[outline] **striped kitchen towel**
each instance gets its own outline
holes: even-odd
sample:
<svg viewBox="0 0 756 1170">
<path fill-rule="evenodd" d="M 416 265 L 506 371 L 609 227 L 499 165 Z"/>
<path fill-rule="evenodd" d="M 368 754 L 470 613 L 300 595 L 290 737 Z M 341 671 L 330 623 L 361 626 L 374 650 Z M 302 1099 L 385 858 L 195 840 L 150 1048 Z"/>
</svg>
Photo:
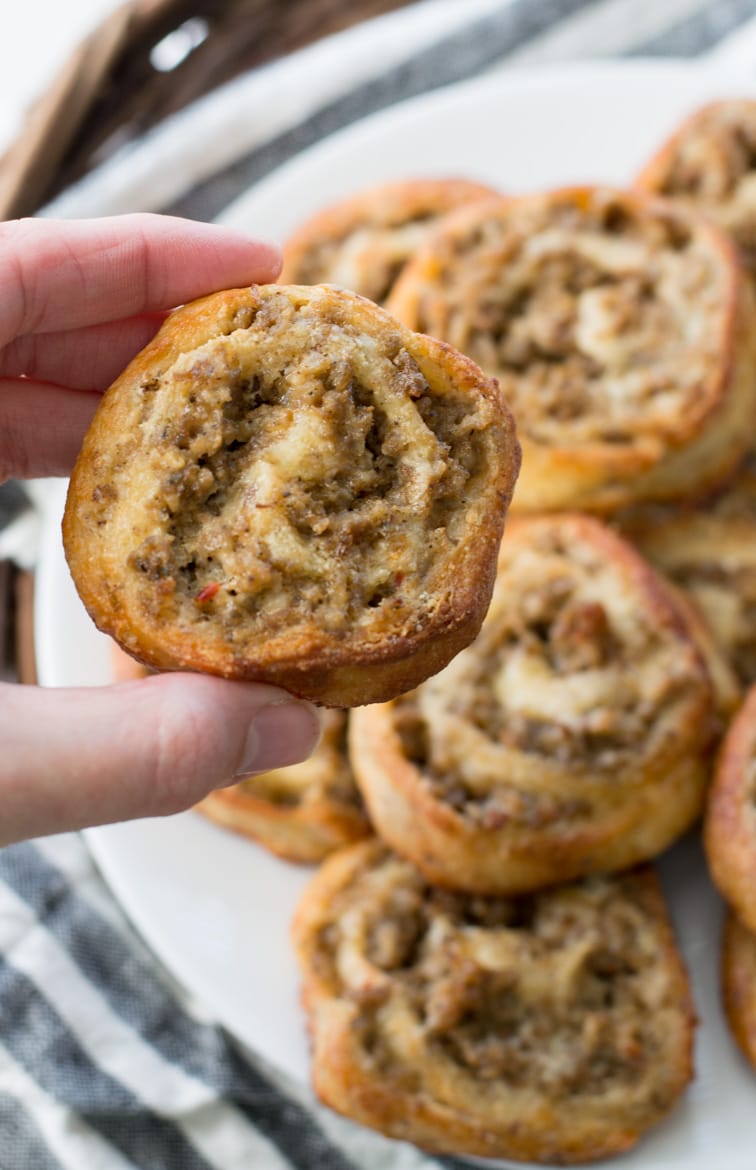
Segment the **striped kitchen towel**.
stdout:
<svg viewBox="0 0 756 1170">
<path fill-rule="evenodd" d="M 467 1166 L 463 1159 L 434 1159 L 409 1146 L 387 1141 L 316 1106 L 305 1086 L 295 1085 L 242 1049 L 177 986 L 139 939 L 96 872 L 82 837 L 67 835 L 0 850 L 0 1170 L 310 1170 L 426 1170 Z M 210 219 L 256 180 L 324 135 L 401 99 L 499 67 L 595 57 L 640 56 L 696 56 L 736 42 L 745 26 L 752 43 L 756 0 L 436 0 L 424 0 L 406 10 L 353 29 L 231 83 L 124 150 L 46 209 L 46 214 L 83 216 L 149 208 Z"/>
</svg>

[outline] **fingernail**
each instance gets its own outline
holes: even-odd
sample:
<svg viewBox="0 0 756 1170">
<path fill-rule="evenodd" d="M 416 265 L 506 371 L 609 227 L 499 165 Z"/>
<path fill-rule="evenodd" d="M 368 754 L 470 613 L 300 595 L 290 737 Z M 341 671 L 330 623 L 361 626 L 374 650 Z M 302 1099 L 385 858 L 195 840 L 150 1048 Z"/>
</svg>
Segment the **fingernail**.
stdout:
<svg viewBox="0 0 756 1170">
<path fill-rule="evenodd" d="M 267 705 L 258 712 L 250 725 L 241 762 L 234 779 L 301 762 L 311 754 L 320 739 L 320 721 L 315 709 L 307 703 L 292 701 Z"/>
<path fill-rule="evenodd" d="M 279 275 L 283 265 L 283 257 L 280 245 L 273 241 L 259 237 L 255 237 L 253 241 L 257 250 L 258 256 L 258 262 L 268 264 L 274 279 Z"/>
</svg>

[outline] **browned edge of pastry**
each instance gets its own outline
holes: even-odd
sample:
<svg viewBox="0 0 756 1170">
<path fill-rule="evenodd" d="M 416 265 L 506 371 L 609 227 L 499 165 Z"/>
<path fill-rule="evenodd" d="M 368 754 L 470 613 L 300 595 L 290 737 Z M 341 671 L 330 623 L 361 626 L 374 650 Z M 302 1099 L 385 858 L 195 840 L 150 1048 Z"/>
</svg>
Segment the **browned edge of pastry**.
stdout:
<svg viewBox="0 0 756 1170">
<path fill-rule="evenodd" d="M 256 842 L 283 859 L 300 864 L 318 863 L 334 851 L 370 834 L 370 828 L 365 817 L 357 806 L 353 809 L 325 800 L 292 809 L 280 807 L 241 788 L 237 784 L 211 793 L 193 808 L 218 825 Z"/>
<path fill-rule="evenodd" d="M 756 472 L 750 454 L 735 476 L 715 494 L 683 505 L 654 505 L 632 509 L 616 517 L 621 532 L 637 546 L 645 557 L 677 586 L 699 613 L 708 647 L 718 653 L 718 664 L 710 662 L 718 689 L 720 712 L 728 717 L 740 703 L 743 691 L 756 682 Z"/>
<path fill-rule="evenodd" d="M 672 233 L 687 233 L 703 243 L 720 268 L 723 288 L 707 338 L 716 337 L 717 363 L 703 378 L 693 401 L 685 401 L 655 437 L 637 431 L 631 442 L 610 438 L 571 443 L 564 427 L 562 440 L 548 443 L 531 435 L 528 422 L 507 386 L 510 371 L 492 368 L 476 353 L 470 352 L 489 374 L 499 377 L 514 413 L 523 450 L 523 464 L 512 506 L 514 511 L 582 510 L 606 515 L 636 502 L 684 498 L 713 489 L 731 475 L 748 447 L 756 398 L 756 303 L 750 283 L 744 279 L 733 243 L 725 232 L 701 215 L 643 191 L 582 185 L 515 197 L 502 196 L 451 212 L 404 269 L 387 304 L 389 311 L 411 328 L 438 334 L 467 352 L 464 340 L 436 327 L 423 309 L 424 297 L 443 307 L 445 268 L 459 262 L 461 279 L 472 286 L 475 276 L 471 263 L 461 264 L 458 253 L 467 239 L 486 239 L 486 224 L 511 223 L 530 208 L 591 210 L 606 205 L 607 214 L 653 217 L 659 224 L 668 224 Z M 524 238 L 521 224 L 501 243 L 497 263 L 506 271 Z M 488 299 L 482 305 L 484 315 L 493 312 Z M 513 367 L 512 379 L 527 376 Z M 487 281 L 495 270 L 492 259 Z"/>
<path fill-rule="evenodd" d="M 278 685 L 294 694 L 328 706 L 347 707 L 382 700 L 407 690 L 442 667 L 476 635 L 488 605 L 504 518 L 520 462 L 513 423 L 497 387 L 471 361 L 443 343 L 411 333 L 367 299 L 325 286 L 307 288 L 273 285 L 217 293 L 173 312 L 156 336 L 103 397 L 73 472 L 63 524 L 64 547 L 74 581 L 93 620 L 131 655 L 157 670 L 188 669 Z M 392 366 L 390 398 L 407 412 L 421 399 L 442 418 L 439 427 L 455 430 L 454 411 L 469 412 L 470 430 L 459 439 L 462 460 L 468 443 L 474 451 L 465 489 L 442 501 L 450 531 L 424 529 L 421 543 L 428 558 L 425 578 L 413 582 L 419 553 L 388 528 L 395 571 L 387 596 L 369 604 L 361 599 L 351 622 L 339 609 L 340 628 L 328 632 L 316 613 L 292 610 L 289 621 L 250 609 L 252 633 L 240 632 L 230 588 L 216 581 L 192 595 L 180 589 L 171 568 L 172 545 L 164 534 L 175 523 L 170 506 L 160 502 L 184 491 L 190 495 L 206 470 L 174 487 L 167 456 L 191 462 L 195 430 L 194 399 L 225 385 L 239 345 L 248 345 L 248 330 L 257 328 L 266 357 L 276 323 L 285 331 L 274 343 L 296 348 L 291 362 L 310 361 L 313 329 L 331 339 L 336 352 L 355 355 L 372 370 L 379 350 L 383 369 Z M 405 466 L 416 449 L 400 445 L 388 458 L 408 529 L 421 511 L 410 504 L 415 467 Z M 161 436 L 141 438 L 141 411 L 161 411 L 163 378 L 187 413 L 168 420 L 164 456 Z M 329 551 L 329 571 L 318 578 L 325 602 L 337 584 L 344 584 L 340 551 Z M 142 548 L 158 538 L 158 555 L 128 546 L 136 515 L 141 518 Z M 151 592 L 138 586 L 140 570 L 153 564 L 157 575 Z M 275 368 L 271 384 L 279 397 L 291 391 Z M 191 371 L 184 368 L 190 354 L 202 351 Z M 461 473 L 450 452 L 446 470 Z M 229 618 L 213 623 L 222 603 Z M 419 410 L 414 406 L 414 429 L 421 426 Z M 435 436 L 436 450 L 450 450 Z M 296 345 L 289 331 L 299 324 Z M 261 363 L 257 348 L 248 361 Z M 251 535 L 258 520 L 250 512 Z M 285 565 L 280 588 L 286 593 Z M 259 313 L 267 327 L 254 324 Z M 134 472 L 136 453 L 143 461 Z"/>
<path fill-rule="evenodd" d="M 748 691 L 744 702 L 733 720 L 721 746 L 708 796 L 704 827 L 704 846 L 712 879 L 723 896 L 749 930 L 756 931 L 756 906 L 753 895 L 756 885 L 756 703 L 756 685 Z"/>
<path fill-rule="evenodd" d="M 711 682 L 695 638 L 665 582 L 628 542 L 594 517 L 563 513 L 553 516 L 511 517 L 500 552 L 500 567 L 522 540 L 524 551 L 552 529 L 563 533 L 568 546 L 580 541 L 619 568 L 627 585 L 626 613 L 643 603 L 648 624 L 668 642 L 663 661 L 654 666 L 662 690 L 653 751 L 643 741 L 628 747 L 615 765 L 600 767 L 587 745 L 584 761 L 561 760 L 558 747 L 550 752 L 506 739 L 490 743 L 495 756 L 479 766 L 491 775 L 489 799 L 500 789 L 506 799 L 484 816 L 469 817 L 466 806 L 474 799 L 461 772 L 449 771 L 448 782 L 466 792 L 460 808 L 436 789 L 426 764 L 412 759 L 399 726 L 412 695 L 354 712 L 350 724 L 350 753 L 353 769 L 376 831 L 391 847 L 417 865 L 430 881 L 449 888 L 489 894 L 515 894 L 595 872 L 614 872 L 654 857 L 678 839 L 701 816 L 711 767 L 710 751 L 715 731 Z M 436 711 L 433 725 L 421 717 L 417 738 L 431 737 L 464 707 L 458 675 L 498 621 L 501 578 L 495 588 L 491 608 L 478 640 L 446 670 L 413 693 L 449 687 L 449 718 Z M 677 684 L 685 689 L 664 698 L 668 669 L 682 672 Z M 626 663 L 628 680 L 646 663 Z M 623 645 L 616 652 L 622 662 L 629 649 Z M 424 758 L 433 753 L 433 743 L 422 748 Z M 477 750 L 469 746 L 466 760 Z"/>
<path fill-rule="evenodd" d="M 721 977 L 721 988 L 723 1007 L 730 1030 L 742 1053 L 752 1066 L 756 1068 L 756 937 L 730 909 L 726 914 L 722 934 Z"/>
<path fill-rule="evenodd" d="M 664 578 L 670 595 L 681 611 L 685 622 L 706 666 L 712 685 L 716 722 L 712 743 L 712 749 L 723 735 L 734 713 L 741 703 L 743 692 L 737 676 L 723 648 L 716 638 L 702 610 L 693 597 L 668 578 Z"/>
<path fill-rule="evenodd" d="M 671 199 L 701 211 L 733 236 L 746 270 L 753 276 L 756 271 L 756 213 L 751 192 L 755 168 L 753 159 L 756 142 L 756 102 L 752 98 L 738 97 L 721 99 L 706 103 L 685 117 L 642 167 L 633 184 L 639 189 Z"/>
<path fill-rule="evenodd" d="M 414 249 L 415 240 L 390 240 L 392 229 L 401 233 L 416 224 L 415 236 L 421 241 L 435 220 L 463 204 L 498 194 L 493 188 L 467 179 L 438 177 L 409 179 L 370 187 L 345 198 L 319 211 L 293 232 L 284 245 L 284 265 L 279 279 L 281 283 L 304 284 L 325 282 L 343 284 L 379 303 L 384 303 L 404 265 Z M 357 245 L 358 256 L 348 259 L 356 277 L 354 285 L 339 278 L 343 262 L 334 269 L 334 258 L 350 242 Z"/>
<path fill-rule="evenodd" d="M 556 1012 L 553 1031 L 559 1033 L 581 981 L 579 954 L 602 948 L 578 918 L 572 923 L 572 952 L 567 944 L 570 928 L 565 921 L 565 971 L 538 974 L 538 959 L 518 989 L 518 958 L 506 943 L 497 948 L 495 927 L 482 959 L 466 957 L 465 934 L 474 948 L 487 913 L 513 926 L 510 939 L 521 929 L 527 937 L 533 907 L 568 896 L 572 886 L 543 892 L 532 899 L 507 900 L 451 897 L 469 907 L 469 927 L 462 927 L 457 944 L 444 958 L 443 922 L 437 918 L 424 937 L 442 962 L 428 999 L 401 978 L 423 961 L 424 938 L 414 939 L 416 913 L 412 897 L 398 889 L 389 917 L 386 910 L 369 934 L 354 893 L 365 870 L 375 883 L 387 848 L 378 841 L 359 844 L 332 855 L 317 872 L 298 905 L 293 930 L 312 1047 L 312 1079 L 317 1096 L 335 1111 L 391 1137 L 414 1143 L 432 1152 L 564 1164 L 592 1161 L 627 1150 L 673 1109 L 693 1075 L 693 1036 L 696 1020 L 688 978 L 656 875 L 648 866 L 611 878 L 588 879 L 625 892 L 653 939 L 643 947 L 653 966 L 643 1002 L 634 1008 L 650 1030 L 629 1018 L 617 1065 L 609 1062 L 598 1086 L 561 1085 L 557 1068 L 541 1083 L 533 1084 L 541 1058 L 538 1030 L 541 1012 Z M 476 996 L 489 978 L 503 985 L 486 1010 L 518 1013 L 517 1021 L 497 1027 L 493 1035 L 471 1033 L 468 1042 L 483 1065 L 479 1072 L 460 1056 L 453 1032 L 476 1018 Z M 615 1010 L 610 986 L 623 967 L 607 937 L 606 999 L 599 998 L 576 1029 L 573 1045 L 592 1044 L 602 1016 Z M 486 1075 L 487 1061 L 495 1064 L 499 1045 L 505 1071 Z M 508 1035 L 517 1036 L 523 1028 L 522 1047 L 509 1049 Z M 643 961 L 635 947 L 628 957 L 629 968 Z M 543 961 L 556 940 L 544 940 Z M 529 1009 L 533 1014 L 531 1040 L 527 1022 Z M 629 924 L 626 944 L 632 947 L 633 931 Z M 631 1073 L 623 1084 L 622 1062 Z M 367 896 L 381 896 L 374 883 Z"/>
</svg>

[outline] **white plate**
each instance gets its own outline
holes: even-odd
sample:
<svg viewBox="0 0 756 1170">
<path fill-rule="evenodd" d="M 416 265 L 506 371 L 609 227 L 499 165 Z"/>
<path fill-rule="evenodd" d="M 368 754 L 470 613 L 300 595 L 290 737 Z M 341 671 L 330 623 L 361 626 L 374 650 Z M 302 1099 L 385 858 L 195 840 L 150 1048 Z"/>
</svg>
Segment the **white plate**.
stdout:
<svg viewBox="0 0 756 1170">
<path fill-rule="evenodd" d="M 511 73 L 440 91 L 383 112 L 347 129 L 290 162 L 227 209 L 224 221 L 279 240 L 305 217 L 330 201 L 370 184 L 392 178 L 429 175 L 465 175 L 514 191 L 589 180 L 624 183 L 684 114 L 712 97 L 756 92 L 756 82 L 704 67 L 656 62 L 595 65 Z M 289 941 L 289 922 L 308 871 L 279 861 L 255 846 L 189 813 L 169 819 L 139 822 L 90 831 L 87 838 L 103 872 L 126 911 L 165 964 L 241 1040 L 298 1081 L 308 1077 L 305 1035 Z M 755 1082 L 724 1029 L 717 989 L 720 907 L 708 883 L 696 844 L 679 845 L 661 865 L 680 939 L 693 976 L 696 1000 L 702 1021 L 697 1040 L 697 1079 L 680 1107 L 621 1164 L 653 1170 L 708 1170 L 713 1160 L 729 1170 L 753 1170 L 756 1141 Z M 36 619 L 39 675 L 44 685 L 98 684 L 109 680 L 108 645 L 90 624 L 72 588 L 59 542 L 62 487 L 53 494 L 38 578 Z"/>
</svg>

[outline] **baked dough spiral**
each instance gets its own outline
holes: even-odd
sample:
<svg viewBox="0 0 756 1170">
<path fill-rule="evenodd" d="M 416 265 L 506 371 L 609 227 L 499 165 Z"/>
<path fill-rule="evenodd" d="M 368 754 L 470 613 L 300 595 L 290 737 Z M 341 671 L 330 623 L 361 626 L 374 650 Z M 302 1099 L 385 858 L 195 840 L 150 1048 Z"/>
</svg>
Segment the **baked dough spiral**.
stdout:
<svg viewBox="0 0 756 1170">
<path fill-rule="evenodd" d="M 435 882 L 452 888 L 484 893 L 517 893 L 598 871 L 618 870 L 655 856 L 684 832 L 701 812 L 708 771 L 707 753 L 713 730 L 710 681 L 696 646 L 664 583 L 628 544 L 594 517 L 565 514 L 511 519 L 500 552 L 498 575 L 490 608 L 479 637 L 442 672 L 399 700 L 353 712 L 350 735 L 352 766 L 377 833 Z"/>
<path fill-rule="evenodd" d="M 105 395 L 87 435 L 72 476 L 63 524 L 64 546 L 75 585 L 96 624 L 139 660 L 157 669 L 190 669 L 271 683 L 327 706 L 348 707 L 394 696 L 436 671 L 476 635 L 489 600 L 505 513 L 520 461 L 513 423 L 496 386 L 470 360 L 441 343 L 409 332 L 366 298 L 327 287 L 266 286 L 220 292 L 176 311 Z"/>
<path fill-rule="evenodd" d="M 435 1151 L 565 1164 L 605 1157 L 626 1149 L 670 1111 L 690 1079 L 693 1014 L 687 978 L 656 878 L 649 867 L 614 877 L 602 876 L 517 899 L 457 895 L 429 886 L 414 867 L 374 840 L 338 852 L 325 862 L 305 892 L 295 916 L 294 935 L 312 1044 L 312 1078 L 317 1095 L 330 1107 L 363 1124 Z"/>
<path fill-rule="evenodd" d="M 251 776 L 237 783 L 209 793 L 194 809 L 221 826 L 254 840 L 276 854 L 293 862 L 316 863 L 335 850 L 369 835 L 371 830 L 347 755 L 347 712 L 329 708 L 321 714 L 321 738 L 312 755 L 301 763 Z M 112 651 L 114 681 L 128 681 L 146 677 L 151 671 L 124 653 L 114 642 Z"/>
<path fill-rule="evenodd" d="M 719 483 L 739 463 L 749 441 L 756 398 L 753 292 L 741 274 L 732 243 L 718 228 L 672 204 L 641 193 L 581 187 L 472 205 L 447 217 L 399 278 L 386 307 L 409 327 L 440 337 L 464 351 L 499 381 L 515 417 L 523 449 L 523 465 L 512 507 L 522 511 L 577 510 L 607 513 L 636 501 L 683 498 Z"/>
<path fill-rule="evenodd" d="M 370 827 L 353 777 L 346 750 L 347 712 L 330 709 L 323 712 L 321 740 L 310 758 L 301 763 L 252 776 L 231 786 L 213 791 L 194 808 L 223 827 L 255 840 L 274 853 L 294 862 L 316 863 L 338 848 L 369 835 Z"/>
<path fill-rule="evenodd" d="M 756 932 L 756 904 L 753 899 L 756 886 L 756 685 L 748 691 L 744 702 L 732 722 L 721 746 L 708 798 L 704 823 L 704 843 L 711 876 L 722 895 L 750 931 Z"/>
<path fill-rule="evenodd" d="M 739 98 L 713 102 L 696 111 L 685 120 L 655 154 L 642 170 L 636 182 L 641 189 L 667 197 L 704 213 L 734 238 L 744 265 L 752 275 L 756 274 L 756 100 Z"/>
<path fill-rule="evenodd" d="M 372 187 L 323 210 L 305 223 L 289 238 L 284 247 L 284 265 L 280 280 L 285 283 L 302 284 L 330 283 L 348 288 L 381 304 L 385 302 L 406 263 L 424 242 L 441 216 L 464 204 L 497 194 L 493 189 L 467 180 L 438 178 L 410 180 Z"/>
<path fill-rule="evenodd" d="M 623 528 L 643 554 L 690 597 L 703 615 L 720 649 L 743 687 L 747 688 L 756 683 L 756 463 L 751 457 L 734 481 L 721 495 L 693 510 L 681 509 L 669 513 L 642 515 L 628 518 Z"/>
<path fill-rule="evenodd" d="M 743 925 L 731 910 L 725 917 L 722 940 L 721 983 L 723 1007 L 730 1030 L 740 1049 L 750 1064 L 756 1067 L 756 935 Z"/>
</svg>

